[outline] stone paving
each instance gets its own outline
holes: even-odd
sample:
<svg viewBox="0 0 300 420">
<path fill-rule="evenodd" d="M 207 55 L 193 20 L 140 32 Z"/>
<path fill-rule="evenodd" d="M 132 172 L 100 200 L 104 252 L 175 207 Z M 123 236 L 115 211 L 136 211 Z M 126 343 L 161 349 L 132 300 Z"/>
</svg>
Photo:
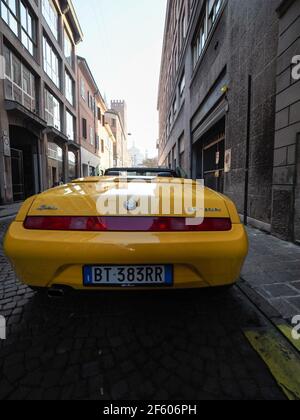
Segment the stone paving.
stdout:
<svg viewBox="0 0 300 420">
<path fill-rule="evenodd" d="M 5 217 L 15 216 L 18 212 L 22 204 L 23 203 L 13 203 L 15 204 L 5 205 L 1 205 L 0 208 L 0 220 L 1 222 L 1 218 L 7 218 Z"/>
<path fill-rule="evenodd" d="M 18 282 L 9 263 L 0 250 L 0 314 L 6 317 L 8 326 L 7 341 L 0 341 L 0 399 L 66 399 L 161 400 L 198 399 L 285 399 L 282 393 L 259 356 L 250 346 L 243 333 L 243 328 L 255 328 L 265 325 L 266 321 L 236 287 L 231 292 L 203 291 L 182 292 L 112 293 L 92 295 L 73 294 L 63 300 L 52 300 L 39 296 Z M 8 224 L 0 223 L 0 234 L 2 238 Z"/>
<path fill-rule="evenodd" d="M 249 228 L 248 231 L 250 242 L 250 252 L 243 270 L 242 275 L 243 279 L 262 296 L 280 313 L 283 318 L 289 320 L 296 315 L 300 315 L 300 247 L 291 243 L 286 242 L 258 230 Z"/>
</svg>

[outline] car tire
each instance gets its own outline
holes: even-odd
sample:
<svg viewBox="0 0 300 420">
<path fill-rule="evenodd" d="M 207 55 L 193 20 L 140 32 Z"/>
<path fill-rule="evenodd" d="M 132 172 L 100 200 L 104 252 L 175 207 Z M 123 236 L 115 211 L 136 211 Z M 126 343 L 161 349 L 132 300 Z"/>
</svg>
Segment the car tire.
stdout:
<svg viewBox="0 0 300 420">
<path fill-rule="evenodd" d="M 28 288 L 35 292 L 38 296 L 42 296 L 46 295 L 46 289 L 41 287 L 28 286 L 30 287 Z"/>
</svg>

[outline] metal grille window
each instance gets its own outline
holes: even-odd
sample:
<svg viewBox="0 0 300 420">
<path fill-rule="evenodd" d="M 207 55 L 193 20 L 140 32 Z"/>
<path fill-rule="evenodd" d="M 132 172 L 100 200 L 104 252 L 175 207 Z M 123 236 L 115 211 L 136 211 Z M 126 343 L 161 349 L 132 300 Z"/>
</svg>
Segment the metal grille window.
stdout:
<svg viewBox="0 0 300 420">
<path fill-rule="evenodd" d="M 21 39 L 22 43 L 25 47 L 30 53 L 32 55 L 33 55 L 34 47 L 34 27 L 33 23 L 34 21 L 30 13 L 23 3 L 21 1 L 20 6 L 21 28 Z"/>
<path fill-rule="evenodd" d="M 35 78 L 33 74 L 22 63 L 6 46 L 4 46 L 5 68 L 5 98 L 9 100 L 13 100 L 19 103 L 31 111 L 36 113 L 36 103 L 35 82 Z"/>
<path fill-rule="evenodd" d="M 57 40 L 58 38 L 58 13 L 54 5 L 51 0 L 42 0 L 42 12 L 45 19 L 51 31 L 55 37 Z"/>
<path fill-rule="evenodd" d="M 60 131 L 61 131 L 61 115 L 60 104 L 58 100 L 46 89 L 45 90 L 45 118 L 47 122 L 48 125 L 53 127 Z"/>
<path fill-rule="evenodd" d="M 50 45 L 45 37 L 43 39 L 43 56 L 44 70 L 46 73 L 59 89 L 60 86 L 59 69 L 59 60 L 54 50 Z"/>
<path fill-rule="evenodd" d="M 1 16 L 2 18 L 14 33 L 17 37 L 18 35 L 18 30 L 17 13 L 16 0 L 1 0 Z"/>
<path fill-rule="evenodd" d="M 66 98 L 72 106 L 73 104 L 74 106 L 74 83 L 72 79 L 66 71 L 65 76 L 65 92 Z"/>
<path fill-rule="evenodd" d="M 66 111 L 66 134 L 68 138 L 68 139 L 73 141 L 75 140 L 74 125 L 74 118 L 72 114 L 70 112 Z"/>
</svg>

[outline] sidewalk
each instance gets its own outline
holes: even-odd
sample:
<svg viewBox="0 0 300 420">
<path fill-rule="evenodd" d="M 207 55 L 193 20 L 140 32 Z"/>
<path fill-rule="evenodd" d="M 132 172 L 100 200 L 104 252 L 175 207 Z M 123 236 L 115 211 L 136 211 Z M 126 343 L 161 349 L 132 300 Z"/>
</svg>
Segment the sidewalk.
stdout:
<svg viewBox="0 0 300 420">
<path fill-rule="evenodd" d="M 281 315 L 284 319 L 289 320 L 296 315 L 300 315 L 300 247 L 291 243 L 286 242 L 258 230 L 252 228 L 248 228 L 250 244 L 250 250 L 242 273 L 242 277 L 246 282 L 252 288 L 270 303 Z"/>
<path fill-rule="evenodd" d="M 0 205 L 0 220 L 7 217 L 14 217 L 18 212 L 22 204 L 23 203 L 13 203 L 15 204 L 5 205 Z"/>
</svg>

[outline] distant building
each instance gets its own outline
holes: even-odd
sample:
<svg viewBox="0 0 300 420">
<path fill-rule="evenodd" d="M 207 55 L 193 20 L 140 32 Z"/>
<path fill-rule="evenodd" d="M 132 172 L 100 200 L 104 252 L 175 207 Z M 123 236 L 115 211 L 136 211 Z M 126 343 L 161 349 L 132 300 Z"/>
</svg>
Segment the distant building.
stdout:
<svg viewBox="0 0 300 420">
<path fill-rule="evenodd" d="M 191 177 L 205 179 L 206 185 L 231 197 L 235 202 L 241 215 L 250 223 L 282 238 L 300 242 L 300 170 L 299 138 L 300 128 L 300 79 L 292 79 L 292 59 L 300 53 L 300 0 L 202 0 L 196 1 L 182 0 L 176 1 L 168 0 L 166 18 L 158 100 L 160 136 L 158 145 L 160 164 L 171 167 L 182 166 Z"/>
<path fill-rule="evenodd" d="M 127 141 L 128 129 L 127 110 L 127 105 L 125 101 L 123 100 L 112 100 L 111 103 L 111 110 L 118 112 L 121 118 L 122 123 L 123 125 L 124 131 L 126 135 L 126 139 Z"/>
<path fill-rule="evenodd" d="M 129 156 L 131 165 L 129 166 L 136 167 L 141 166 L 143 162 L 145 158 L 145 157 L 141 151 L 133 143 L 133 145 L 128 151 Z"/>
<path fill-rule="evenodd" d="M 71 0 L 43 0 L 38 2 L 34 0 L 0 1 L 0 54 L 5 57 L 5 69 L 4 80 L 0 80 L 0 202 L 5 203 L 23 200 L 27 197 L 56 184 L 61 181 L 65 182 L 79 174 L 79 148 L 76 129 L 77 105 L 75 98 L 76 86 L 76 70 L 75 47 L 82 39 L 82 32 Z"/>
</svg>

